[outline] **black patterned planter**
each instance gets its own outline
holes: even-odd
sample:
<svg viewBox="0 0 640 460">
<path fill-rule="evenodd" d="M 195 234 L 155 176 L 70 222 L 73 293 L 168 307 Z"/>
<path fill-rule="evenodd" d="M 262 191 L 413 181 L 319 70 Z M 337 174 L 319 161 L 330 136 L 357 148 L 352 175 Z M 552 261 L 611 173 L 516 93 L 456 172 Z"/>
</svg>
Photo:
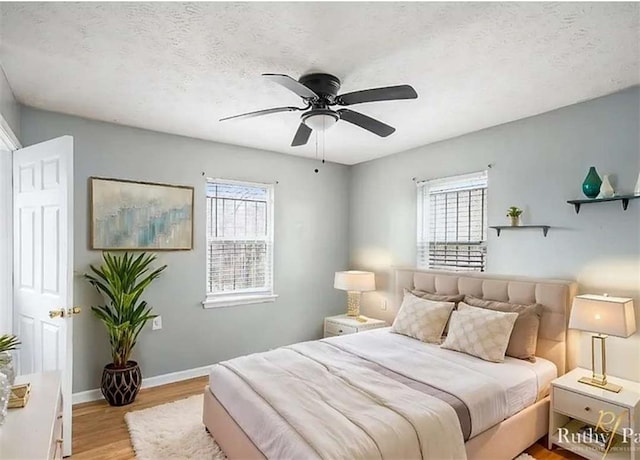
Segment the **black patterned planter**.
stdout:
<svg viewBox="0 0 640 460">
<path fill-rule="evenodd" d="M 103 395 L 109 404 L 113 406 L 122 406 L 127 405 L 133 402 L 141 386 L 142 377 L 140 369 L 136 361 L 127 361 L 127 368 L 115 368 L 113 363 L 107 364 L 103 370 L 101 385 L 101 390 Z"/>
</svg>

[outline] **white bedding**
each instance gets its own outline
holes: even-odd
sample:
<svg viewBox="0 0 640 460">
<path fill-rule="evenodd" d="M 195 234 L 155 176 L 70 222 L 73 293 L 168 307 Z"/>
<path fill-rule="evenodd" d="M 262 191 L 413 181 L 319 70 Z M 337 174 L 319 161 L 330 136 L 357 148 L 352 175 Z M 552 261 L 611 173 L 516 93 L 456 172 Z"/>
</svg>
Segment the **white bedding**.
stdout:
<svg viewBox="0 0 640 460">
<path fill-rule="evenodd" d="M 441 389 L 455 395 L 469 407 L 472 424 L 472 437 L 520 411 L 547 394 L 550 381 L 556 376 L 555 365 L 539 357 L 535 363 L 509 358 L 503 363 L 490 363 L 465 354 L 445 349 L 390 332 L 389 328 L 330 338 L 325 341 L 398 373 Z M 317 458 L 318 454 L 283 416 L 266 401 L 264 395 L 260 396 L 241 378 L 227 367 L 217 365 L 212 371 L 210 377 L 210 389 L 256 446 L 269 458 Z M 299 405 L 292 396 L 290 403 Z M 283 395 L 290 396 L 284 388 Z"/>
<path fill-rule="evenodd" d="M 557 369 L 553 363 L 542 358 L 537 358 L 535 363 L 509 357 L 502 363 L 492 363 L 467 354 L 442 348 L 435 344 L 427 344 L 411 338 L 390 332 L 390 327 L 361 333 L 323 339 L 329 341 L 338 341 L 341 346 L 362 357 L 373 360 L 390 369 L 444 390 L 457 396 L 470 408 L 473 426 L 472 437 L 522 410 L 548 394 L 551 381 L 557 377 Z M 497 406 L 498 399 L 502 399 Z"/>
<path fill-rule="evenodd" d="M 365 360 L 327 344 L 316 342 L 306 342 L 221 363 L 219 366 L 231 371 L 239 377 L 270 406 L 275 409 L 315 452 L 314 458 L 337 459 L 381 459 L 386 458 L 455 460 L 465 458 L 463 436 L 455 410 L 441 399 L 415 389 L 381 372 Z M 270 458 L 283 458 L 283 451 L 264 452 Z M 438 440 L 447 438 L 449 442 L 441 444 Z M 292 442 L 300 442 L 296 437 Z"/>
</svg>

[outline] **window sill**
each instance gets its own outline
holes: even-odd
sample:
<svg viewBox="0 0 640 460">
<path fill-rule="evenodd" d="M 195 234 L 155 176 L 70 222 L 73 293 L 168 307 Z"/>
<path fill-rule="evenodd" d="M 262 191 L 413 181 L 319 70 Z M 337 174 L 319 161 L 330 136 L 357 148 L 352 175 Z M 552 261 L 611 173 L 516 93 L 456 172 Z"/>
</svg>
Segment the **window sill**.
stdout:
<svg viewBox="0 0 640 460">
<path fill-rule="evenodd" d="M 275 302 L 279 295 L 271 294 L 261 294 L 259 295 L 231 296 L 227 297 L 217 297 L 205 299 L 202 303 L 204 309 L 212 308 L 229 307 L 253 304 Z"/>
</svg>

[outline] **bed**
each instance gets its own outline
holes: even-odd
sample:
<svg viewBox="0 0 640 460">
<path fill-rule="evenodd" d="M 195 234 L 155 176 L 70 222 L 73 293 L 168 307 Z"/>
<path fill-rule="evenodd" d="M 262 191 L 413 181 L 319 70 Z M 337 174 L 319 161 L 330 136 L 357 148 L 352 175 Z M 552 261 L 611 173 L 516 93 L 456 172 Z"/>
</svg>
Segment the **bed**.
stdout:
<svg viewBox="0 0 640 460">
<path fill-rule="evenodd" d="M 400 305 L 404 289 L 414 289 L 446 295 L 465 294 L 477 297 L 523 304 L 540 303 L 543 307 L 535 363 L 508 357 L 503 363 L 490 363 L 468 355 L 425 343 L 382 329 L 299 344 L 218 364 L 212 370 L 204 399 L 203 422 L 229 458 L 255 459 L 268 458 L 353 458 L 358 457 L 421 458 L 512 459 L 547 432 L 549 404 L 548 389 L 551 380 L 574 366 L 566 327 L 571 303 L 576 287 L 574 282 L 399 268 L 394 271 L 395 309 Z M 368 405 L 371 399 L 379 402 L 380 407 Z M 450 442 L 435 442 L 444 437 Z"/>
</svg>

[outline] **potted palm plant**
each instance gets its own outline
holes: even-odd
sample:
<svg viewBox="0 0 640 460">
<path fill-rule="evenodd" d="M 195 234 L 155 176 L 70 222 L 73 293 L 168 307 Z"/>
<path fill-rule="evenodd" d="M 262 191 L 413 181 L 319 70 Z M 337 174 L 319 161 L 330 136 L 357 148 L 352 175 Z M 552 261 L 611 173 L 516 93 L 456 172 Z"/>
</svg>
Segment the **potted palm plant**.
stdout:
<svg viewBox="0 0 640 460">
<path fill-rule="evenodd" d="M 144 253 L 135 256 L 129 253 L 114 255 L 103 252 L 103 262 L 100 267 L 90 266 L 91 272 L 83 277 L 105 297 L 106 305 L 91 306 L 93 312 L 104 324 L 108 332 L 111 349 L 112 361 L 104 367 L 101 384 L 101 391 L 106 400 L 113 406 L 123 406 L 133 402 L 140 388 L 142 377 L 138 363 L 130 359 L 133 348 L 144 325 L 157 315 L 151 314 L 151 307 L 141 297 L 146 288 L 166 269 L 166 265 L 152 270 L 151 265 L 156 259 L 156 255 Z"/>
</svg>

